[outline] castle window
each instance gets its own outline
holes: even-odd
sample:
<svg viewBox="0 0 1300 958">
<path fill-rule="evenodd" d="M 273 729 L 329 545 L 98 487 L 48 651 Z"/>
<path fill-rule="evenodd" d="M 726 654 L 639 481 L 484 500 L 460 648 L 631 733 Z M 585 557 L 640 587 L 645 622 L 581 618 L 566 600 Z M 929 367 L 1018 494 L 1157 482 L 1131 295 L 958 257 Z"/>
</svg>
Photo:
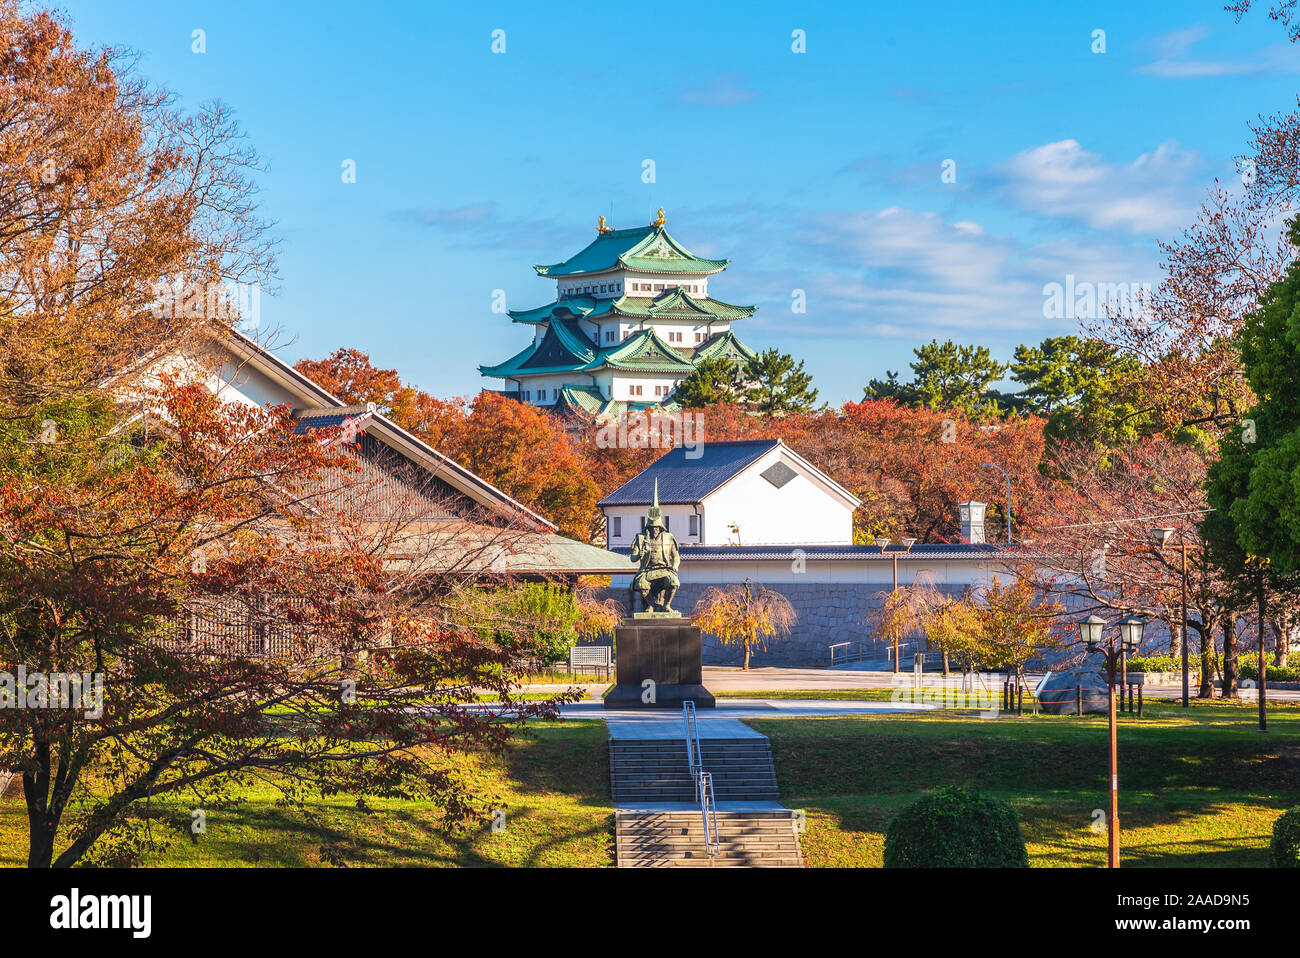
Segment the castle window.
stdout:
<svg viewBox="0 0 1300 958">
<path fill-rule="evenodd" d="M 621 522 L 621 517 L 615 516 L 612 520 L 612 533 L 611 537 L 616 539 L 622 537 Z"/>
<path fill-rule="evenodd" d="M 694 537 L 698 537 L 699 533 L 699 517 L 696 513 L 689 516 L 689 525 L 688 534 Z"/>
<path fill-rule="evenodd" d="M 638 384 L 636 385 L 631 385 L 629 388 L 629 395 L 634 396 L 642 396 L 642 386 Z"/>
</svg>

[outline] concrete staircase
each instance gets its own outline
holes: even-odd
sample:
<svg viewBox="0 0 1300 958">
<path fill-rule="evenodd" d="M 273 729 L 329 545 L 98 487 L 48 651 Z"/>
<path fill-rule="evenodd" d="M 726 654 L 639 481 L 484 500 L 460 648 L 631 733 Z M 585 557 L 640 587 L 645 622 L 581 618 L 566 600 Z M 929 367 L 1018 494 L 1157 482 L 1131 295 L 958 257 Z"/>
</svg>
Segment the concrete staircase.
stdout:
<svg viewBox="0 0 1300 958">
<path fill-rule="evenodd" d="M 696 802 L 695 789 L 689 771 L 684 739 L 610 740 L 610 750 L 612 795 L 615 803 Z M 702 738 L 699 743 L 703 768 L 712 774 L 716 802 L 777 801 L 778 792 L 770 746 L 766 738 L 722 739 Z"/>
<path fill-rule="evenodd" d="M 683 802 L 677 808 L 666 802 L 653 808 L 621 807 L 616 811 L 616 856 L 619 867 L 802 867 L 799 839 L 790 810 L 765 803 L 718 803 L 716 814 L 721 852 L 712 858 L 706 852 L 702 817 L 698 805 Z"/>
<path fill-rule="evenodd" d="M 770 745 L 765 736 L 700 738 L 701 766 L 712 774 L 720 853 L 712 857 L 707 854 L 703 821 L 689 769 L 684 738 L 610 739 L 611 785 L 616 808 L 616 854 L 619 867 L 737 866 L 801 867 L 802 861 L 796 823 L 791 810 L 780 804 Z"/>
</svg>

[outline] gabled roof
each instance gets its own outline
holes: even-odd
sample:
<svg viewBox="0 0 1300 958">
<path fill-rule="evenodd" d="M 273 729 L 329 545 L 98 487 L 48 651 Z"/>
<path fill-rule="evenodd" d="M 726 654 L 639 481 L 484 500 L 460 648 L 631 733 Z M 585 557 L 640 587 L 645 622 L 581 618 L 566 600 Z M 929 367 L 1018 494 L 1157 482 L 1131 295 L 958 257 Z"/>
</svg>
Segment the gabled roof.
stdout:
<svg viewBox="0 0 1300 958">
<path fill-rule="evenodd" d="M 561 263 L 534 266 L 537 273 L 542 276 L 559 277 L 605 272 L 617 268 L 643 271 L 709 274 L 724 270 L 730 261 L 698 258 L 670 236 L 663 227 L 647 226 L 630 229 L 612 230 L 599 234 L 587 247 Z"/>
<path fill-rule="evenodd" d="M 695 504 L 782 443 L 779 439 L 712 442 L 706 441 L 690 450 L 677 446 L 597 504 L 600 506 L 651 504 L 657 481 L 658 499 L 661 504 Z M 687 458 L 687 451 L 699 455 L 695 458 Z"/>
<path fill-rule="evenodd" d="M 335 407 L 344 407 L 346 404 L 290 365 L 277 358 L 270 349 L 236 329 L 223 328 L 216 344 L 239 360 L 250 365 L 279 385 L 295 397 L 294 406 Z"/>
<path fill-rule="evenodd" d="M 480 372 L 486 376 L 508 378 L 526 374 L 533 375 L 568 372 L 585 374 L 608 368 L 630 371 L 669 373 L 688 375 L 694 370 L 694 364 L 650 329 L 638 331 L 619 344 L 597 352 L 589 346 L 585 354 L 580 348 L 582 343 L 591 343 L 581 332 L 574 330 L 556 333 L 557 329 L 569 325 L 558 321 L 551 324 L 546 334 L 510 359 L 494 366 L 479 366 Z"/>
<path fill-rule="evenodd" d="M 533 374 L 574 371 L 585 368 L 597 358 L 597 348 L 576 325 L 575 321 L 558 319 L 549 323 L 545 332 L 523 350 L 504 362 L 493 366 L 479 366 L 480 372 L 486 376 L 509 377 L 525 372 Z"/>
<path fill-rule="evenodd" d="M 742 343 L 732 330 L 728 330 L 715 334 L 694 350 L 691 356 L 691 360 L 694 364 L 698 364 L 704 360 L 722 356 L 741 362 L 745 362 L 757 356 L 756 352 Z"/>
<path fill-rule="evenodd" d="M 597 386 L 566 384 L 560 388 L 554 409 L 558 414 L 577 413 L 598 418 L 621 419 L 631 412 L 672 412 L 681 408 L 675 400 L 666 400 L 662 402 L 645 402 L 606 400 Z"/>
<path fill-rule="evenodd" d="M 854 510 L 862 503 L 857 497 L 813 466 L 778 439 L 758 439 L 719 442 L 703 441 L 689 449 L 684 446 L 676 447 L 598 503 L 601 507 L 623 505 L 645 505 L 651 503 L 657 480 L 658 498 L 661 504 L 697 504 L 775 449 L 780 448 L 781 456 L 789 459 L 806 472 L 810 481 Z"/>
<path fill-rule="evenodd" d="M 313 381 L 276 357 L 270 350 L 244 334 L 231 330 L 220 338 L 217 344 L 228 352 L 243 366 L 250 367 L 279 385 L 293 398 L 292 408 L 307 412 L 298 428 L 323 428 L 351 421 L 364 428 L 366 432 L 438 477 L 479 504 L 540 529 L 555 531 L 556 526 L 475 474 L 426 444 L 376 411 L 359 412 L 319 386 Z"/>
<path fill-rule="evenodd" d="M 615 298 L 598 299 L 587 295 L 566 296 L 552 303 L 529 309 L 507 311 L 514 322 L 534 325 L 571 317 L 593 320 L 610 315 L 619 315 L 641 320 L 657 318 L 695 320 L 703 323 L 740 320 L 754 314 L 758 306 L 739 306 L 709 297 L 692 297 L 679 286 L 653 297 L 625 294 Z"/>
<path fill-rule="evenodd" d="M 758 306 L 739 306 L 709 297 L 694 298 L 681 287 L 676 287 L 655 297 L 624 295 L 614 301 L 613 311 L 622 315 L 640 318 L 675 318 L 720 321 L 741 319 L 753 315 Z"/>
<path fill-rule="evenodd" d="M 588 371 L 608 367 L 625 370 L 636 370 L 656 372 L 680 372 L 688 376 L 694 369 L 694 364 L 657 335 L 652 327 L 635 333 L 618 345 L 602 352 L 583 371 Z"/>
</svg>

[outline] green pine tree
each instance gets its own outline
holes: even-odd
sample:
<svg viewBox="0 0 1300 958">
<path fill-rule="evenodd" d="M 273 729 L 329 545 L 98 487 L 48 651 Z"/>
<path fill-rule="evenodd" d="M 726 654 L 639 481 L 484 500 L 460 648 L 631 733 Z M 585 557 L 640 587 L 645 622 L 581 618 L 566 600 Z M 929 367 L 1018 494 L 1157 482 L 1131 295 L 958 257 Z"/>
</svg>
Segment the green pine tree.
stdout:
<svg viewBox="0 0 1300 958">
<path fill-rule="evenodd" d="M 684 407 L 699 408 L 737 401 L 742 391 L 737 363 L 725 356 L 715 356 L 701 361 L 690 375 L 678 385 L 672 397 Z"/>
<path fill-rule="evenodd" d="M 811 387 L 811 374 L 805 372 L 803 360 L 796 363 L 790 355 L 771 348 L 750 359 L 744 366 L 740 376 L 745 381 L 744 400 L 759 413 L 766 415 L 811 411 L 816 405 L 818 390 Z"/>
</svg>

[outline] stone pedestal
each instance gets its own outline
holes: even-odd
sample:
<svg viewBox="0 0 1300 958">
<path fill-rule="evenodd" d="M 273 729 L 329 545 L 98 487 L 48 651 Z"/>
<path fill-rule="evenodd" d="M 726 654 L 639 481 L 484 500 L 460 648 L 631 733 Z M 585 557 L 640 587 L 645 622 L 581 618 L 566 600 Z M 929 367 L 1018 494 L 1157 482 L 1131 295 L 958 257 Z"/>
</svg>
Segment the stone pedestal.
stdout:
<svg viewBox="0 0 1300 958">
<path fill-rule="evenodd" d="M 604 697 L 604 708 L 619 709 L 643 708 L 680 709 L 685 700 L 694 700 L 697 708 L 715 708 L 715 697 L 702 686 L 702 649 L 701 630 L 682 617 L 637 617 L 616 628 L 616 684 Z M 644 701 L 648 694 L 647 680 L 653 681 L 653 702 Z"/>
</svg>

